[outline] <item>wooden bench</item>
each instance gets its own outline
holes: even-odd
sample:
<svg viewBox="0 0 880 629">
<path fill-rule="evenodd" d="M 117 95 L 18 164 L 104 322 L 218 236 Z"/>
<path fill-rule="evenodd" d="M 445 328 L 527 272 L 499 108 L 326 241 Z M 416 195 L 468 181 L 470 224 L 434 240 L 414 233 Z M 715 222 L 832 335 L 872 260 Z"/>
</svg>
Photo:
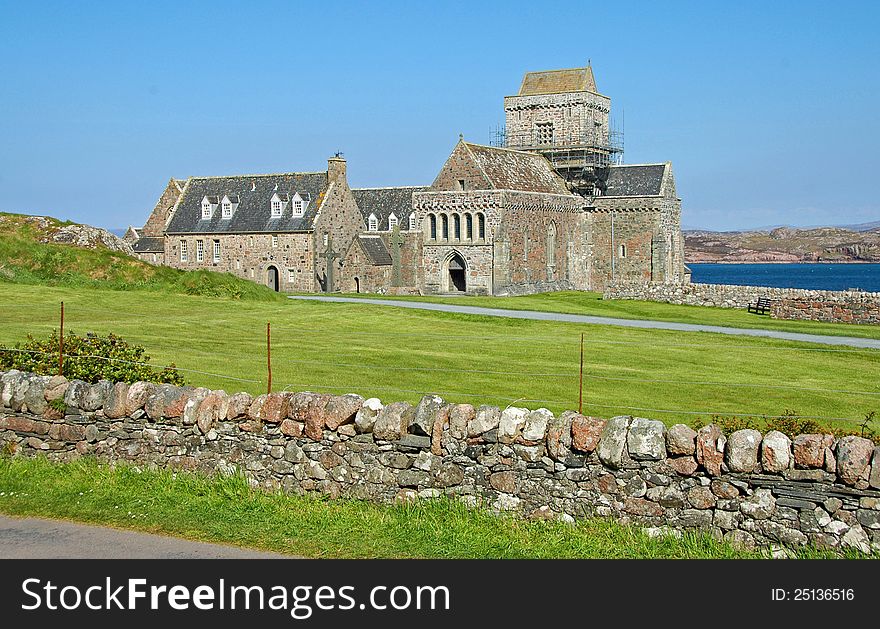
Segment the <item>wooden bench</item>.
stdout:
<svg viewBox="0 0 880 629">
<path fill-rule="evenodd" d="M 750 303 L 747 307 L 747 311 L 751 313 L 762 314 L 768 314 L 771 309 L 771 299 L 762 297 L 758 298 L 756 303 Z"/>
</svg>

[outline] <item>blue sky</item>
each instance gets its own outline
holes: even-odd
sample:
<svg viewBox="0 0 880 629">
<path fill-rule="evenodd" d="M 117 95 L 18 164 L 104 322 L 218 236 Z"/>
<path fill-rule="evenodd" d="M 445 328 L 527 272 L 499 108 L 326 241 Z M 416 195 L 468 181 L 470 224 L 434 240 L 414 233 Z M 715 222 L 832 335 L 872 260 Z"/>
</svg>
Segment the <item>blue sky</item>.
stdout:
<svg viewBox="0 0 880 629">
<path fill-rule="evenodd" d="M 625 124 L 626 162 L 673 161 L 686 226 L 726 229 L 779 224 L 810 225 L 880 221 L 880 203 L 877 199 L 880 83 L 880 3 L 874 2 L 508 2 L 183 2 L 82 3 L 0 2 L 0 210 L 56 216 L 113 228 L 142 224 L 170 176 L 321 170 L 335 151 L 345 152 L 352 186 L 430 184 L 461 132 L 468 140 L 487 143 L 489 127 L 503 121 L 502 96 L 516 92 L 524 71 L 581 66 L 591 58 L 599 91 L 611 97 L 616 118 Z"/>
</svg>

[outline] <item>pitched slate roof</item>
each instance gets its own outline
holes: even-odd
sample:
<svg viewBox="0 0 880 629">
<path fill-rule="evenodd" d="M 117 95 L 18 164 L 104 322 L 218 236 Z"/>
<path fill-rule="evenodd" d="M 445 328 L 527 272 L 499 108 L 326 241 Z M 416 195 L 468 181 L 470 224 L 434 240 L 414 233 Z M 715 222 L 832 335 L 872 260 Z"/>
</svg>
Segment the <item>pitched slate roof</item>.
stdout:
<svg viewBox="0 0 880 629">
<path fill-rule="evenodd" d="M 291 173 L 268 175 L 252 175 L 221 177 L 194 177 L 187 180 L 183 193 L 166 230 L 167 234 L 200 233 L 238 233 L 307 231 L 312 229 L 317 210 L 328 187 L 327 172 L 313 173 Z M 221 198 L 225 195 L 238 196 L 239 202 L 230 219 L 222 219 L 222 212 L 219 207 L 215 209 L 211 219 L 201 219 L 201 202 L 205 196 Z M 287 203 L 281 218 L 271 218 L 271 199 L 276 192 L 281 195 L 298 193 L 307 203 L 303 217 L 293 217 L 293 203 Z"/>
<path fill-rule="evenodd" d="M 629 196 L 655 196 L 661 194 L 662 185 L 666 164 L 647 164 L 645 165 L 625 165 L 611 166 L 606 185 L 606 189 L 603 196 L 612 196 L 616 197 Z"/>
<path fill-rule="evenodd" d="M 464 143 L 491 184 L 491 188 L 500 189 L 571 195 L 564 181 L 554 170 L 548 161 L 540 154 L 468 143 Z"/>
<path fill-rule="evenodd" d="M 135 241 L 132 245 L 133 250 L 137 253 L 145 253 L 164 252 L 164 237 L 142 237 Z"/>
<path fill-rule="evenodd" d="M 412 197 L 414 193 L 428 191 L 429 187 L 410 186 L 408 187 L 368 188 L 352 189 L 353 194 L 366 224 L 368 217 L 373 213 L 377 218 L 380 231 L 388 231 L 388 218 L 392 212 L 398 219 L 401 229 L 407 229 L 409 215 L 412 209 Z"/>
<path fill-rule="evenodd" d="M 377 235 L 359 235 L 358 241 L 362 249 L 374 265 L 385 266 L 392 264 L 392 258 L 385 245 L 381 237 Z"/>
<path fill-rule="evenodd" d="M 591 66 L 582 68 L 566 69 L 535 72 L 529 72 L 525 74 L 518 95 L 522 96 L 574 92 L 581 91 L 598 92 Z"/>
</svg>

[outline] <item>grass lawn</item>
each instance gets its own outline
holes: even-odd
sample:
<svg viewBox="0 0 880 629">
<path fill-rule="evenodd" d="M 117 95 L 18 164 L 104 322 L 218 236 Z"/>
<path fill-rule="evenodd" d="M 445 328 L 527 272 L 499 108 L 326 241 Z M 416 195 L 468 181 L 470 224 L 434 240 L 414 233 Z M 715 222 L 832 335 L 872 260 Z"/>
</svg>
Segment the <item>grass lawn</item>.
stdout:
<svg viewBox="0 0 880 629">
<path fill-rule="evenodd" d="M 383 506 L 362 502 L 269 494 L 250 489 L 243 477 L 207 478 L 191 474 L 139 470 L 128 466 L 109 467 L 88 459 L 66 464 L 20 458 L 0 458 L 0 512 L 12 515 L 59 518 L 172 535 L 196 540 L 230 544 L 314 558 L 747 558 L 761 555 L 738 551 L 705 535 L 687 534 L 681 538 L 649 538 L 638 529 L 603 520 L 582 521 L 574 525 L 552 522 L 529 522 L 466 507 L 451 500 L 424 501 L 411 505 Z M 812 549 L 793 549 L 797 557 L 834 557 Z"/>
<path fill-rule="evenodd" d="M 664 321 L 745 328 L 758 328 L 800 333 L 857 337 L 864 338 L 880 338 L 880 326 L 826 323 L 820 322 L 775 320 L 766 315 L 758 315 L 738 309 L 729 309 L 699 306 L 687 306 L 648 301 L 628 300 L 603 300 L 601 293 L 577 291 L 562 291 L 513 297 L 463 296 L 434 297 L 430 296 L 389 296 L 351 293 L 344 296 L 352 297 L 420 301 L 516 310 L 526 310 L 633 319 L 651 319 Z"/>
<path fill-rule="evenodd" d="M 233 391 L 265 392 L 266 386 L 265 336 L 267 320 L 272 322 L 273 389 L 355 392 L 387 401 L 416 401 L 426 392 L 440 393 L 449 401 L 548 408 L 555 412 L 577 407 L 579 337 L 585 333 L 584 412 L 603 417 L 629 413 L 671 422 L 709 419 L 712 414 L 780 414 L 787 410 L 852 426 L 871 410 L 880 410 L 880 352 L 723 335 L 521 320 L 427 312 L 362 304 L 333 304 L 287 300 L 236 300 L 146 291 L 119 291 L 0 283 L 0 344 L 11 345 L 29 333 L 45 335 L 58 325 L 59 301 L 65 300 L 67 331 L 117 333 L 127 340 L 145 345 L 155 364 L 177 363 L 191 384 Z"/>
</svg>

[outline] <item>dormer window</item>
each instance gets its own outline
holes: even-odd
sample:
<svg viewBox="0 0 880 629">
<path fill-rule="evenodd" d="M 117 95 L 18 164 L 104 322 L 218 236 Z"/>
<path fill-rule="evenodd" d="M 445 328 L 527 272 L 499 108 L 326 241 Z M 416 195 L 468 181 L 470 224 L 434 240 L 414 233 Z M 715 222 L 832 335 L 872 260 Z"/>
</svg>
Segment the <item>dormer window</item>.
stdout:
<svg viewBox="0 0 880 629">
<path fill-rule="evenodd" d="M 412 231 L 416 230 L 417 226 L 416 217 L 415 213 L 410 213 L 408 221 L 408 228 L 411 232 Z"/>
<path fill-rule="evenodd" d="M 368 231 L 378 231 L 378 221 L 377 217 L 373 214 L 371 214 L 368 219 Z"/>
<path fill-rule="evenodd" d="M 293 206 L 293 211 L 294 215 L 298 216 L 302 216 L 304 212 L 304 204 L 301 199 L 295 198 Z"/>
<path fill-rule="evenodd" d="M 212 219 L 213 211 L 218 202 L 217 197 L 204 196 L 201 205 L 201 219 Z"/>
<path fill-rule="evenodd" d="M 391 213 L 388 219 L 388 224 L 389 230 L 393 230 L 398 224 L 399 223 L 398 219 L 395 214 Z"/>
<path fill-rule="evenodd" d="M 239 197 L 236 195 L 225 195 L 221 201 L 221 215 L 222 219 L 231 219 L 234 212 L 239 202 Z"/>
<path fill-rule="evenodd" d="M 284 211 L 290 200 L 289 194 L 275 192 L 272 197 L 270 202 L 271 216 L 274 219 L 282 217 Z"/>
</svg>

